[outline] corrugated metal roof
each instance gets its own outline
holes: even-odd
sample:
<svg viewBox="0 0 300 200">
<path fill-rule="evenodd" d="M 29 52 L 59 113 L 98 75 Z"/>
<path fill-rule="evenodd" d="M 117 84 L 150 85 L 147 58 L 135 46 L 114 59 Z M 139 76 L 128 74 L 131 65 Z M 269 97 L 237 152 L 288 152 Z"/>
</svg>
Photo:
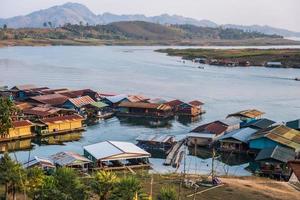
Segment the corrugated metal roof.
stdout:
<svg viewBox="0 0 300 200">
<path fill-rule="evenodd" d="M 277 122 L 264 118 L 256 120 L 253 121 L 250 121 L 250 122 L 243 125 L 243 127 L 251 127 L 259 129 L 263 129 L 267 128 L 276 123 Z"/>
<path fill-rule="evenodd" d="M 41 120 L 39 120 L 43 123 L 47 124 L 60 123 L 68 121 L 72 121 L 83 120 L 83 117 L 79 116 L 81 115 L 74 114 L 73 115 L 69 115 L 54 117 L 49 118 Z"/>
<path fill-rule="evenodd" d="M 137 103 L 129 102 L 122 102 L 119 106 L 119 107 L 134 108 L 142 108 L 162 110 L 171 110 L 171 107 L 169 105 L 159 104 L 149 103 L 135 102 Z"/>
<path fill-rule="evenodd" d="M 30 99 L 32 99 L 41 103 L 46 104 L 57 106 L 55 105 L 61 105 L 67 101 L 68 99 L 69 98 L 65 96 L 60 94 L 51 94 L 47 95 L 43 95 L 31 97 Z"/>
<path fill-rule="evenodd" d="M 60 152 L 51 156 L 50 157 L 51 160 L 56 164 L 62 166 L 66 166 L 79 165 L 88 163 L 92 162 L 90 160 L 76 153 L 72 152 Z"/>
<path fill-rule="evenodd" d="M 298 119 L 296 120 L 290 121 L 286 123 L 286 126 L 294 129 L 300 129 L 300 119 Z"/>
<path fill-rule="evenodd" d="M 12 123 L 14 128 L 22 127 L 29 126 L 33 126 L 33 123 L 28 120 L 22 120 L 20 121 L 13 121 Z"/>
<path fill-rule="evenodd" d="M 239 125 L 242 121 L 239 119 L 231 117 L 225 119 L 219 120 L 217 120 L 225 125 L 230 126 Z"/>
<path fill-rule="evenodd" d="M 216 137 L 216 136 L 215 134 L 207 133 L 200 133 L 202 132 L 197 133 L 191 132 L 192 133 L 188 133 L 186 136 L 186 137 L 199 138 L 210 138 L 212 139 Z"/>
<path fill-rule="evenodd" d="M 72 104 L 78 108 L 79 108 L 86 105 L 93 103 L 95 103 L 95 102 L 91 97 L 87 96 L 81 96 L 83 97 L 71 98 L 69 100 Z"/>
<path fill-rule="evenodd" d="M 99 108 L 103 108 L 108 106 L 108 105 L 102 102 L 94 102 L 90 104 L 93 106 Z"/>
<path fill-rule="evenodd" d="M 158 142 L 163 143 L 169 141 L 169 140 L 174 138 L 174 136 L 170 135 L 141 135 L 137 138 L 135 139 L 138 141 L 143 141 L 154 142 Z"/>
<path fill-rule="evenodd" d="M 128 100 L 131 102 L 144 102 L 148 100 L 149 100 L 149 98 L 141 95 L 128 95 Z"/>
<path fill-rule="evenodd" d="M 184 104 L 184 102 L 180 100 L 176 99 L 176 100 L 169 101 L 163 104 L 171 106 L 172 107 L 176 107 L 182 104 Z"/>
<path fill-rule="evenodd" d="M 208 133 L 212 134 L 219 135 L 223 133 L 227 130 L 228 127 L 222 123 L 221 123 L 217 121 L 216 121 L 214 122 L 213 122 L 199 126 L 191 131 L 191 132 L 202 133 Z"/>
<path fill-rule="evenodd" d="M 36 107 L 35 107 L 23 110 L 23 113 L 29 115 L 34 115 L 43 117 L 48 116 L 54 114 L 58 112 L 63 109 L 52 107 L 42 107 L 38 106 Z"/>
<path fill-rule="evenodd" d="M 294 160 L 295 158 L 295 152 L 291 149 L 279 146 L 275 146 L 277 147 L 271 148 L 263 149 L 260 151 L 255 159 L 257 161 L 265 160 L 270 159 L 274 159 L 281 162 L 286 163 L 290 160 Z"/>
<path fill-rule="evenodd" d="M 283 125 L 278 125 L 276 126 L 270 127 L 266 129 L 263 129 L 259 131 L 250 138 L 250 140 L 252 140 L 260 138 L 265 137 L 269 139 L 279 143 L 295 149 L 296 150 L 300 150 L 300 131 L 295 130 L 290 128 Z"/>
<path fill-rule="evenodd" d="M 231 114 L 228 115 L 228 117 L 235 116 L 250 118 L 256 118 L 262 116 L 264 113 L 265 115 L 265 113 L 256 109 L 250 109 L 241 111 Z"/>
<path fill-rule="evenodd" d="M 53 162 L 50 159 L 38 157 L 36 155 L 35 157 L 31 159 L 23 164 L 23 167 L 27 168 L 35 165 L 38 164 L 46 165 L 46 166 L 54 168 L 55 167 Z"/>
<path fill-rule="evenodd" d="M 124 100 L 125 99 L 127 99 L 127 95 L 121 94 L 120 95 L 110 96 L 106 96 L 105 99 L 106 99 L 112 103 L 118 103 Z"/>
<path fill-rule="evenodd" d="M 250 139 L 252 135 L 256 133 L 257 131 L 256 129 L 248 128 L 243 128 L 241 129 L 235 130 L 231 132 L 227 133 L 224 135 L 218 138 L 218 140 L 223 140 L 232 138 L 242 142 L 245 143 L 247 143 L 249 139 Z"/>
<path fill-rule="evenodd" d="M 168 102 L 164 99 L 160 98 L 153 98 L 155 99 L 151 99 L 147 102 L 151 103 L 162 104 Z"/>
<path fill-rule="evenodd" d="M 204 105 L 204 103 L 200 101 L 196 100 L 192 100 L 194 101 L 191 101 L 188 103 L 194 106 L 199 106 Z"/>
<path fill-rule="evenodd" d="M 106 141 L 102 142 L 90 145 L 84 147 L 84 149 L 88 152 L 95 158 L 98 160 L 102 160 L 109 157 L 124 154 L 137 154 L 143 156 L 149 157 L 150 155 L 149 153 L 138 147 L 132 143 L 127 142 L 109 141 Z"/>
<path fill-rule="evenodd" d="M 12 89 L 24 90 L 28 90 L 36 88 L 38 88 L 38 86 L 31 84 L 26 84 L 22 85 L 18 85 L 13 87 Z"/>
</svg>

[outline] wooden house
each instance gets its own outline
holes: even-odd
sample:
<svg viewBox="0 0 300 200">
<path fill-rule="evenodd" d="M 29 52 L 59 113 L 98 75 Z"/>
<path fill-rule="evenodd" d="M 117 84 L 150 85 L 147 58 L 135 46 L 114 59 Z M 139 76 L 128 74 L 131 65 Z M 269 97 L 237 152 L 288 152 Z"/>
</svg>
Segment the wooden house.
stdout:
<svg viewBox="0 0 300 200">
<path fill-rule="evenodd" d="M 56 166 L 61 167 L 65 167 L 77 169 L 84 171 L 86 171 L 87 170 L 89 165 L 91 162 L 89 159 L 77 153 L 73 152 L 60 152 L 50 156 L 50 159 Z"/>
<path fill-rule="evenodd" d="M 288 161 L 296 159 L 295 158 L 295 153 L 292 149 L 283 147 L 281 146 L 275 146 L 275 147 L 263 149 L 259 152 L 255 159 L 255 162 L 258 163 L 258 172 L 263 175 L 271 176 L 275 178 L 282 178 L 287 179 L 288 175 L 289 176 L 290 172 L 287 165 Z"/>
<path fill-rule="evenodd" d="M 224 124 L 218 121 L 214 121 L 214 122 L 209 123 L 199 126 L 194 129 L 188 134 L 187 135 L 187 145 L 190 146 L 208 146 L 212 144 L 216 139 L 218 137 L 219 137 L 225 133 L 228 127 Z"/>
<path fill-rule="evenodd" d="M 84 147 L 84 156 L 93 162 L 93 166 L 97 169 L 111 170 L 115 170 L 139 168 L 150 168 L 149 160 L 150 154 L 137 146 L 129 142 L 109 141 L 102 142 L 90 145 Z"/>
<path fill-rule="evenodd" d="M 99 101 L 100 100 L 100 96 L 97 92 L 90 89 L 83 89 L 79 90 L 75 90 L 63 92 L 58 92 L 62 95 L 66 96 L 70 98 L 76 98 L 81 97 L 88 96 L 95 101 Z"/>
<path fill-rule="evenodd" d="M 41 135 L 64 133 L 84 130 L 82 123 L 83 119 L 84 118 L 79 115 L 75 114 L 71 115 L 68 115 L 49 118 L 48 118 L 40 120 L 40 123 L 37 123 L 36 128 L 36 132 L 40 134 Z"/>
<path fill-rule="evenodd" d="M 129 102 L 127 95 L 122 95 L 122 94 L 120 95 L 108 96 L 104 97 L 101 101 L 106 104 L 110 106 L 111 107 L 116 108 L 120 103 L 125 102 Z"/>
<path fill-rule="evenodd" d="M 96 103 L 95 102 L 91 97 L 87 96 L 83 96 L 81 97 L 71 98 L 66 101 L 62 106 L 63 108 L 75 110 L 79 113 L 80 113 L 84 110 L 84 106 L 88 105 L 92 103 Z"/>
<path fill-rule="evenodd" d="M 260 130 L 249 139 L 249 148 L 259 150 L 269 148 L 273 148 L 276 146 L 280 146 L 293 149 L 295 151 L 299 151 L 300 149 L 300 131 L 295 130 L 290 128 L 283 125 L 276 125 L 278 126 L 274 126 L 264 129 Z"/>
<path fill-rule="evenodd" d="M 147 118 L 164 119 L 169 118 L 173 116 L 173 113 L 171 107 L 167 105 L 163 104 L 143 103 L 142 103 L 123 102 L 119 104 L 116 115 L 118 116 L 133 117 L 143 117 Z"/>
<path fill-rule="evenodd" d="M 150 98 L 140 95 L 128 95 L 127 99 L 131 102 L 135 103 L 138 102 L 142 102 L 147 103 Z"/>
<path fill-rule="evenodd" d="M 23 120 L 19 121 L 14 121 L 12 122 L 13 126 L 11 129 L 10 127 L 7 134 L 1 134 L 0 139 L 0 141 L 5 141 L 9 140 L 16 139 L 28 138 L 33 137 L 32 128 L 35 125 L 28 120 Z"/>
<path fill-rule="evenodd" d="M 50 105 L 56 107 L 61 107 L 69 98 L 66 96 L 59 94 L 51 94 L 47 95 L 43 95 L 31 97 L 26 101 L 33 103 L 33 104 L 37 104 Z"/>
<path fill-rule="evenodd" d="M 216 121 L 223 124 L 227 127 L 226 132 L 230 132 L 235 130 L 240 129 L 240 125 L 242 121 L 240 119 L 231 117 L 229 118 L 228 118 Z"/>
<path fill-rule="evenodd" d="M 246 152 L 248 149 L 249 148 L 248 144 L 248 140 L 250 139 L 252 135 L 256 133 L 257 131 L 256 129 L 248 128 L 241 128 L 243 129 L 238 129 L 230 132 L 223 135 L 217 139 L 219 141 L 220 145 L 220 149 L 221 151 L 236 152 L 240 153 L 242 152 Z"/>
<path fill-rule="evenodd" d="M 150 150 L 158 150 L 167 151 L 176 143 L 175 138 L 175 136 L 169 135 L 141 135 L 135 140 L 139 143 L 136 144 L 143 149 Z"/>
<path fill-rule="evenodd" d="M 30 97 L 41 95 L 41 91 L 45 89 L 50 89 L 47 87 L 40 87 L 33 85 L 27 84 L 29 85 L 20 85 L 12 87 L 10 90 L 12 93 L 14 97 L 14 99 L 20 100 L 24 100 L 29 98 Z"/>
<path fill-rule="evenodd" d="M 199 101 L 191 101 L 190 103 L 186 103 L 182 101 L 178 100 L 173 100 L 163 104 L 168 105 L 172 108 L 172 110 L 176 115 L 185 116 L 189 116 L 194 117 L 199 115 L 203 113 L 202 107 L 203 103 Z"/>
<path fill-rule="evenodd" d="M 36 167 L 42 169 L 43 171 L 50 172 L 54 170 L 56 168 L 54 163 L 49 159 L 47 158 L 43 158 L 35 156 L 36 157 L 34 157 L 30 159 L 27 162 L 23 163 L 23 167 L 28 169 L 29 168 L 34 168 Z"/>
<path fill-rule="evenodd" d="M 75 111 L 60 108 L 48 106 L 36 106 L 34 107 L 26 108 L 22 110 L 22 112 L 24 116 L 24 118 L 34 121 L 36 121 L 40 119 L 42 119 L 54 117 L 66 115 L 74 114 Z"/>
<path fill-rule="evenodd" d="M 246 123 L 242 123 L 241 126 L 242 127 L 244 128 L 247 127 L 259 130 L 268 128 L 269 127 L 275 124 L 277 122 L 268 119 L 266 118 L 260 118 L 262 119 L 257 119 L 250 121 Z"/>
<path fill-rule="evenodd" d="M 290 183 L 294 185 L 298 188 L 300 188 L 300 160 L 292 160 L 288 161 L 288 167 L 290 168 L 291 174 L 290 172 L 289 183 Z"/>
<path fill-rule="evenodd" d="M 290 128 L 295 129 L 300 131 L 300 119 L 296 119 L 298 120 L 294 120 L 292 121 L 286 122 L 286 126 Z"/>
<path fill-rule="evenodd" d="M 264 112 L 254 109 L 247 109 L 249 110 L 244 110 L 234 113 L 228 115 L 227 118 L 232 117 L 233 117 L 237 118 L 243 121 L 244 122 L 248 122 L 254 120 L 259 119 L 261 118 L 263 114 L 265 114 Z"/>
</svg>

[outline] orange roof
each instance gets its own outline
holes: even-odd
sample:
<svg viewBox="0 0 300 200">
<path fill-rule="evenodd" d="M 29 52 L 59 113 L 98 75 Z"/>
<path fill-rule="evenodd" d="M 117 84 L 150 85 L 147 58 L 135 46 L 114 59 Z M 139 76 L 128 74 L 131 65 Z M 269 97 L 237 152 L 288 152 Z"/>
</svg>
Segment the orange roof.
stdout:
<svg viewBox="0 0 300 200">
<path fill-rule="evenodd" d="M 118 106 L 120 107 L 137 108 L 143 108 L 162 110 L 171 110 L 171 107 L 167 105 L 163 104 L 147 103 L 143 103 L 139 102 L 135 103 L 131 102 L 123 102 Z"/>
<path fill-rule="evenodd" d="M 63 109 L 52 107 L 44 107 L 39 106 L 35 107 L 23 110 L 23 113 L 29 115 L 43 116 L 42 117 L 48 116 L 54 114 L 58 112 Z"/>
<path fill-rule="evenodd" d="M 289 167 L 291 168 L 295 175 L 298 179 L 299 181 L 300 179 L 300 160 L 292 160 L 294 161 L 289 161 L 288 164 Z"/>
<path fill-rule="evenodd" d="M 68 99 L 69 98 L 65 96 L 60 94 L 51 94 L 47 95 L 43 95 L 31 97 L 31 99 L 32 99 L 36 101 L 44 104 L 55 105 L 61 105 L 67 101 Z"/>
<path fill-rule="evenodd" d="M 79 116 L 81 115 L 74 114 L 73 115 L 69 115 L 54 117 L 49 118 L 41 120 L 41 122 L 47 124 L 60 123 L 68 121 L 74 121 L 83 120 L 83 117 Z"/>
<path fill-rule="evenodd" d="M 19 121 L 13 121 L 12 123 L 14 128 L 22 127 L 27 126 L 33 126 L 33 122 L 32 124 L 29 120 L 23 120 Z"/>
<path fill-rule="evenodd" d="M 141 102 L 149 100 L 150 99 L 146 97 L 141 95 L 128 95 L 128 100 L 131 102 Z"/>
<path fill-rule="evenodd" d="M 79 108 L 85 105 L 87 105 L 95 102 L 91 97 L 87 96 L 81 96 L 83 97 L 72 98 L 68 100 L 74 105 Z"/>
<path fill-rule="evenodd" d="M 228 126 L 225 125 L 217 121 L 213 122 L 199 126 L 190 132 L 202 133 L 200 132 L 205 133 L 209 133 L 218 135 L 221 134 L 227 130 Z"/>
<path fill-rule="evenodd" d="M 195 106 L 199 106 L 204 105 L 204 103 L 197 100 L 196 100 L 189 102 L 189 104 Z"/>
</svg>

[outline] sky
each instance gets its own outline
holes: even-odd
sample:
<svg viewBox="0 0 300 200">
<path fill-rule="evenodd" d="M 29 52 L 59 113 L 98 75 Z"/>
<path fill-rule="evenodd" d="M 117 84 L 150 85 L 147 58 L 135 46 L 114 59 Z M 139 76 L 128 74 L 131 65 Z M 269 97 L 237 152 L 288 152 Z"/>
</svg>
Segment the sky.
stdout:
<svg viewBox="0 0 300 200">
<path fill-rule="evenodd" d="M 254 24 L 263 25 L 268 25 L 276 27 L 283 28 L 300 32 L 300 0 L 72 0 L 0 0 L 0 18 L 6 18 L 20 15 L 24 15 L 34 11 L 47 8 L 55 5 L 59 5 L 68 2 L 74 2 L 81 3 L 85 5 L 96 14 L 101 14 L 105 12 L 110 12 L 116 14 L 144 14 L 148 16 L 160 15 L 166 13 L 171 15 L 175 14 L 198 19 L 206 19 L 211 20 L 219 24 L 235 24 L 250 25 Z"/>
</svg>

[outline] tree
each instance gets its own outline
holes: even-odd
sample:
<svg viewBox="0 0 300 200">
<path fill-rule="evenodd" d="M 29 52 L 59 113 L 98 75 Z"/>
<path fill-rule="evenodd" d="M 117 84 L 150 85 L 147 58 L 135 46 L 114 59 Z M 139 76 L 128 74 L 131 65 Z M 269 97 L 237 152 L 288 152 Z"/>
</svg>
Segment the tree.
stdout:
<svg viewBox="0 0 300 200">
<path fill-rule="evenodd" d="M 64 197 L 66 196 L 57 189 L 57 184 L 55 178 L 52 176 L 45 176 L 42 185 L 39 186 L 35 191 L 33 195 L 33 200 L 53 200 L 53 199 L 58 200 L 62 200 L 69 199 Z"/>
<path fill-rule="evenodd" d="M 96 173 L 95 173 L 93 178 L 94 178 L 91 185 L 93 191 L 98 195 L 100 200 L 108 200 L 111 194 L 119 180 L 115 173 L 107 171 L 101 171 Z"/>
<path fill-rule="evenodd" d="M 3 27 L 4 30 L 8 29 L 7 28 L 7 24 L 4 24 Z"/>
<path fill-rule="evenodd" d="M 43 25 L 45 27 L 49 26 L 48 25 L 47 22 L 44 22 Z"/>
<path fill-rule="evenodd" d="M 49 20 L 48 24 L 51 29 L 52 27 L 52 22 L 50 21 Z"/>
<path fill-rule="evenodd" d="M 9 193 L 11 189 L 13 195 L 13 199 L 16 199 L 16 195 L 17 191 L 20 191 L 22 184 L 23 186 L 24 171 L 20 164 L 12 160 L 8 154 L 9 153 L 4 153 L 0 160 L 0 183 L 4 185 L 5 185 L 5 198 L 8 199 Z"/>
<path fill-rule="evenodd" d="M 174 187 L 166 186 L 161 188 L 158 196 L 158 200 L 176 200 L 177 198 L 177 193 Z"/>
<path fill-rule="evenodd" d="M 43 185 L 46 178 L 44 173 L 42 169 L 35 167 L 26 170 L 26 178 L 23 191 L 28 192 L 28 196 L 32 198 L 34 200 L 39 190 Z"/>
<path fill-rule="evenodd" d="M 132 176 L 128 176 L 121 178 L 115 189 L 112 194 L 112 198 L 110 199 L 117 200 L 124 200 L 143 199 L 148 199 L 150 198 L 146 197 L 145 193 L 143 193 L 141 184 L 139 180 L 136 177 Z"/>
<path fill-rule="evenodd" d="M 74 169 L 68 168 L 58 168 L 54 174 L 56 185 L 57 190 L 60 191 L 63 196 L 67 199 L 78 200 L 82 200 L 87 199 L 87 192 L 85 186 L 81 181 L 77 173 Z"/>
<path fill-rule="evenodd" d="M 0 99 L 0 135 L 3 135 L 8 134 L 9 128 L 12 128 L 13 126 L 12 122 L 12 118 L 11 116 L 17 111 L 16 107 L 15 107 L 13 102 L 9 98 L 3 97 L 1 98 Z"/>
</svg>

